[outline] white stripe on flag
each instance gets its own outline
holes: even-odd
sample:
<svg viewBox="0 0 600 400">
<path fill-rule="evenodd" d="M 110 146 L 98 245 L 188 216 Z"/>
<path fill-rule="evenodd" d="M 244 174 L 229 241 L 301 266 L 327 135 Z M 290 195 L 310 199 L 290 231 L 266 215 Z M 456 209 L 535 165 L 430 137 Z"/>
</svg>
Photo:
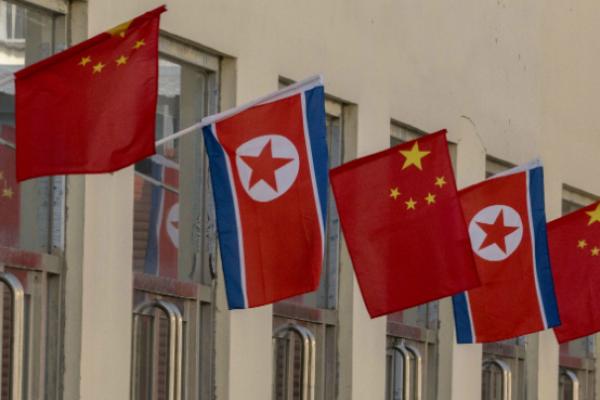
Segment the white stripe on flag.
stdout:
<svg viewBox="0 0 600 400">
<path fill-rule="evenodd" d="M 468 291 L 464 292 L 466 302 L 468 315 L 469 323 L 471 331 L 472 339 L 472 343 L 477 343 L 476 331 L 475 330 L 474 322 L 471 309 L 470 301 Z"/>
<path fill-rule="evenodd" d="M 526 182 L 528 215 L 530 231 L 533 263 L 533 273 L 535 280 L 536 291 L 539 307 L 544 329 L 548 329 L 547 318 L 546 320 L 545 310 L 539 284 L 537 269 L 536 247 L 535 228 L 533 224 L 532 215 L 532 210 L 530 190 L 530 170 L 525 171 L 526 177 Z"/>
</svg>

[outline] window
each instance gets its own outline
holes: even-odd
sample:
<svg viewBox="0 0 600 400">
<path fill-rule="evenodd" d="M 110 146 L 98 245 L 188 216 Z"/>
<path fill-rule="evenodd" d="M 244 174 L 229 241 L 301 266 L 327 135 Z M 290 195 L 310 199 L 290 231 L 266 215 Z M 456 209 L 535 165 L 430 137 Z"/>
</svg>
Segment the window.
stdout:
<svg viewBox="0 0 600 400">
<path fill-rule="evenodd" d="M 483 356 L 488 362 L 484 362 L 482 370 L 482 400 L 489 400 L 501 399 L 502 387 L 506 374 L 510 374 L 510 389 L 512 399 L 516 400 L 525 399 L 526 392 L 525 351 L 526 337 L 519 337 L 494 343 L 483 343 Z M 502 172 L 514 167 L 514 165 L 508 162 L 494 157 L 488 156 L 486 159 L 486 178 Z"/>
<path fill-rule="evenodd" d="M 482 400 L 505 400 L 511 398 L 511 390 L 512 372 L 509 365 L 500 359 L 493 357 L 485 359 L 482 365 L 483 376 L 482 379 Z"/>
<path fill-rule="evenodd" d="M 213 323 L 215 310 L 213 286 L 216 248 L 216 235 L 214 211 L 202 134 L 198 131 L 158 147 L 156 155 L 137 163 L 135 167 L 134 202 L 134 244 L 132 266 L 134 273 L 134 338 L 135 344 L 133 385 L 134 399 L 145 399 L 151 393 L 165 397 L 178 386 L 182 388 L 184 398 L 212 398 Z M 156 117 L 156 139 L 164 138 L 217 111 L 219 58 L 164 35 L 159 42 L 159 86 Z M 170 356 L 173 340 L 169 323 L 173 318 L 181 321 L 182 332 L 183 344 L 175 350 L 176 358 Z M 170 365 L 177 358 L 183 368 Z M 175 367 L 178 376 L 172 376 L 167 372 Z"/>
<path fill-rule="evenodd" d="M 579 400 L 590 400 L 594 399 L 595 386 L 595 336 L 583 337 L 560 345 L 559 362 L 560 368 L 559 375 L 559 400 L 568 400 L 575 399 L 574 393 L 579 392 Z M 563 184 L 562 197 L 562 214 L 565 215 L 588 205 L 598 200 L 599 197 Z"/>
<path fill-rule="evenodd" d="M 302 387 L 303 376 L 311 374 L 308 366 L 304 365 L 303 344 L 310 339 L 315 347 L 312 370 L 315 375 L 315 399 L 320 400 L 336 399 L 337 393 L 337 322 L 340 246 L 340 224 L 331 189 L 328 193 L 325 257 L 319 287 L 315 292 L 309 293 L 276 303 L 273 310 L 274 346 L 274 370 L 273 399 L 278 400 L 300 399 L 307 389 Z M 343 147 L 345 131 L 344 118 L 347 106 L 341 102 L 326 100 L 325 108 L 326 112 L 327 141 L 329 153 L 329 168 L 341 165 L 343 158 Z M 282 86 L 291 83 L 287 80 Z"/>
<path fill-rule="evenodd" d="M 20 398 L 26 399 L 30 398 L 59 399 L 61 362 L 61 283 L 62 261 L 60 255 L 63 248 L 64 226 L 64 177 L 56 177 L 32 179 L 17 185 L 15 174 L 15 119 L 14 83 L 0 86 L 0 325 L 0 399 L 7 399 L 12 390 Z M 0 0 L 0 77 L 7 76 L 66 47 L 67 7 L 55 8 L 59 1 L 38 1 L 44 8 L 33 8 L 22 2 L 11 2 Z M 19 372 L 11 363 L 13 355 L 20 359 L 22 368 Z M 23 327 L 16 323 L 14 317 L 19 314 L 23 316 Z M 12 345 L 19 342 L 11 340 L 12 335 L 22 339 L 22 347 Z M 14 378 L 20 374 L 23 384 L 17 384 Z M 21 300 L 13 295 L 13 291 L 22 294 Z M 12 307 L 20 304 L 22 308 L 16 310 Z"/>
<path fill-rule="evenodd" d="M 391 147 L 406 142 L 413 140 L 428 133 L 412 126 L 398 121 L 392 121 L 391 125 L 390 144 Z M 456 143 L 448 142 L 449 153 L 454 171 L 456 171 L 457 157 L 457 147 Z"/>
<path fill-rule="evenodd" d="M 486 179 L 494 175 L 498 174 L 516 166 L 511 163 L 502 160 L 491 156 L 486 156 Z"/>
<path fill-rule="evenodd" d="M 417 393 L 422 393 L 422 399 L 435 399 L 437 394 L 438 342 L 439 308 L 439 301 L 429 303 L 391 314 L 387 318 L 387 332 L 386 399 L 390 400 L 403 399 L 414 399 Z M 419 129 L 397 121 L 391 121 L 390 146 L 394 146 L 417 139 L 427 133 Z M 457 145 L 453 143 L 447 143 L 453 168 L 456 168 Z"/>
<path fill-rule="evenodd" d="M 33 251 L 52 252 L 54 248 L 63 248 L 63 241 L 64 177 L 58 177 L 33 179 L 17 184 L 15 176 L 15 156 L 14 83 L 0 87 L 0 246 L 15 247 Z M 65 16 L 60 14 L 27 7 L 21 4 L 0 0 L 0 76 L 5 76 L 65 48 L 66 44 Z"/>
</svg>

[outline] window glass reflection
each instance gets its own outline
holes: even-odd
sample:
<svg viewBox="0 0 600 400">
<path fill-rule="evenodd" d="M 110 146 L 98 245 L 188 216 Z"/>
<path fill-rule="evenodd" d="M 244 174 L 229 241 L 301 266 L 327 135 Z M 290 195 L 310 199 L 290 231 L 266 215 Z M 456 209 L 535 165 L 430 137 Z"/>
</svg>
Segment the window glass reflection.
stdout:
<svg viewBox="0 0 600 400">
<path fill-rule="evenodd" d="M 56 247 L 61 248 L 63 241 L 64 177 L 31 179 L 21 184 L 16 183 L 15 172 L 14 83 L 0 86 L 0 246 L 18 247 L 29 250 L 50 252 Z M 0 0 L 0 78 L 7 76 L 24 67 L 45 58 L 66 47 L 65 17 L 38 9 L 29 8 L 19 4 Z"/>
</svg>

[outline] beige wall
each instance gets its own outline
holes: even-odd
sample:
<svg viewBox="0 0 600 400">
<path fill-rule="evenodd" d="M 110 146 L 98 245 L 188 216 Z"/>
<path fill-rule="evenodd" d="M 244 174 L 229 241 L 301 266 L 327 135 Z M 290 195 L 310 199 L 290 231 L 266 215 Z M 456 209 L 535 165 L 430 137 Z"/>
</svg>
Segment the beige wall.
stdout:
<svg viewBox="0 0 600 400">
<path fill-rule="evenodd" d="M 600 195 L 600 183 L 595 174 L 600 146 L 600 115 L 595 108 L 600 81 L 597 77 L 600 3 L 594 0 L 563 1 L 469 0 L 450 1 L 368 0 L 219 0 L 171 0 L 162 23 L 163 30 L 230 57 L 223 94 L 233 103 L 241 103 L 275 89 L 280 76 L 296 80 L 318 72 L 324 74 L 327 93 L 356 106 L 356 154 L 364 155 L 388 146 L 390 119 L 398 120 L 428 131 L 448 127 L 450 139 L 458 144 L 458 182 L 461 187 L 483 178 L 486 153 L 516 164 L 540 155 L 546 167 L 547 208 L 549 217 L 559 216 L 562 183 Z M 218 315 L 217 381 L 221 398 L 259 400 L 271 398 L 271 307 Z M 340 318 L 348 334 L 340 340 L 346 363 L 340 369 L 341 392 L 355 400 L 383 398 L 385 330 L 384 319 L 369 320 L 354 279 L 347 277 Z M 112 193 L 120 199 L 114 202 L 111 218 L 104 220 L 86 208 L 84 281 L 98 278 L 91 272 L 86 278 L 85 269 L 104 267 L 90 258 L 107 245 L 102 239 L 131 229 L 130 209 L 121 215 L 116 206 L 130 207 L 128 195 L 123 194 L 131 180 L 131 171 L 114 177 L 86 179 L 86 206 L 96 205 Z M 481 351 L 479 346 L 456 346 L 448 302 L 442 305 L 440 399 L 474 400 L 479 398 Z M 531 336 L 528 351 L 529 399 L 556 400 L 558 348 L 551 333 Z M 162 3 L 162 1 L 89 0 L 89 33 L 95 33 Z M 110 288 L 131 280 L 130 252 L 117 242 L 109 260 L 124 269 L 106 278 Z M 89 333 L 95 322 L 84 318 L 83 350 L 102 345 Z M 113 398 L 125 398 L 122 379 L 107 372 L 102 387 L 117 385 Z M 92 385 L 91 380 L 103 376 L 86 370 L 81 383 Z M 118 341 L 118 350 L 127 355 L 129 336 Z M 100 294 L 90 288 L 89 301 L 99 299 Z M 342 270 L 350 268 L 346 260 Z"/>
</svg>

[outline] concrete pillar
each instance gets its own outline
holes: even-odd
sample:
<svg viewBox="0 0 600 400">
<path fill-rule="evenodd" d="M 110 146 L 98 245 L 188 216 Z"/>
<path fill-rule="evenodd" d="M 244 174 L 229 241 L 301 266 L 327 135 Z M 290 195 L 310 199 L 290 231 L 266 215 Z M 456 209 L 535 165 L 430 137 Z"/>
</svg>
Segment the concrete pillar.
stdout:
<svg viewBox="0 0 600 400">
<path fill-rule="evenodd" d="M 454 319 L 451 298 L 440 300 L 439 360 L 438 379 L 438 400 L 481 400 L 481 384 L 482 346 L 477 344 L 473 345 L 459 345 L 456 341 Z M 468 116 L 462 116 L 449 127 L 448 140 L 454 143 L 458 143 L 457 152 L 457 161 L 455 173 L 458 189 L 463 188 L 485 179 L 485 162 L 486 150 L 477 127 L 477 123 Z"/>
<path fill-rule="evenodd" d="M 64 399 L 97 399 L 99 393 L 108 398 L 125 399 L 129 397 L 130 386 L 131 332 L 132 306 L 132 264 L 133 182 L 133 168 L 128 168 L 113 174 L 69 178 L 67 212 L 67 223 L 65 291 L 65 354 Z"/>
<path fill-rule="evenodd" d="M 559 347 L 555 337 L 553 331 L 549 330 L 534 334 L 526 337 L 526 355 L 527 387 L 527 400 L 558 400 L 558 385 L 559 371 L 558 367 L 559 351 Z"/>
</svg>

